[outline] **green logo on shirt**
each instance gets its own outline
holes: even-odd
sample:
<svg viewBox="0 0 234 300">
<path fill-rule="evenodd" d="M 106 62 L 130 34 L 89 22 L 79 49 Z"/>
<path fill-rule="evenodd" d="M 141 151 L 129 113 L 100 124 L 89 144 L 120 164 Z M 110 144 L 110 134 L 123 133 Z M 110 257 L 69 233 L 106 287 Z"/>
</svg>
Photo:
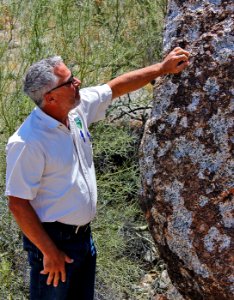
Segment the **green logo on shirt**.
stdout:
<svg viewBox="0 0 234 300">
<path fill-rule="evenodd" d="M 80 118 L 78 117 L 77 116 L 74 120 L 76 124 L 79 129 L 82 129 L 82 123 Z"/>
</svg>

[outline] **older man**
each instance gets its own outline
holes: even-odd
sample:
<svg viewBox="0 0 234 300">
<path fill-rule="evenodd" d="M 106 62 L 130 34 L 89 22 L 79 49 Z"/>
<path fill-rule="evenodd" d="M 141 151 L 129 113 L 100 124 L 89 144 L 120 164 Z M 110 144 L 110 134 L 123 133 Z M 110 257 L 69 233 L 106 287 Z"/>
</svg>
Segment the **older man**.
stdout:
<svg viewBox="0 0 234 300">
<path fill-rule="evenodd" d="M 9 207 L 24 234 L 24 247 L 28 252 L 29 261 L 31 268 L 30 294 L 32 300 L 93 299 L 96 261 L 96 252 L 91 233 L 90 224 L 96 212 L 97 191 L 91 144 L 91 137 L 88 129 L 90 124 L 104 118 L 106 109 L 113 99 L 142 87 L 157 77 L 169 73 L 177 73 L 183 70 L 188 64 L 189 53 L 177 46 L 162 62 L 151 66 L 127 73 L 114 79 L 103 85 L 89 88 L 79 89 L 81 83 L 79 79 L 73 76 L 71 72 L 58 56 L 40 61 L 30 67 L 24 81 L 24 91 L 35 102 L 36 107 L 22 125 L 9 139 L 7 147 L 7 160 L 6 193 L 9 199 Z"/>
</svg>

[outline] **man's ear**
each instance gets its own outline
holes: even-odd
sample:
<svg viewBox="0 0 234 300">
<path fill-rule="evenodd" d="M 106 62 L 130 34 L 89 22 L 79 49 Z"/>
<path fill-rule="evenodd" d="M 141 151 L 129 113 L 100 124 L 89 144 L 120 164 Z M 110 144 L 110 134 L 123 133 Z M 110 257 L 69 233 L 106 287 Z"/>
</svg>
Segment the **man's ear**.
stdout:
<svg viewBox="0 0 234 300">
<path fill-rule="evenodd" d="M 54 99 L 52 95 L 49 93 L 48 93 L 44 95 L 44 100 L 46 104 L 51 104 L 51 103 Z"/>
</svg>

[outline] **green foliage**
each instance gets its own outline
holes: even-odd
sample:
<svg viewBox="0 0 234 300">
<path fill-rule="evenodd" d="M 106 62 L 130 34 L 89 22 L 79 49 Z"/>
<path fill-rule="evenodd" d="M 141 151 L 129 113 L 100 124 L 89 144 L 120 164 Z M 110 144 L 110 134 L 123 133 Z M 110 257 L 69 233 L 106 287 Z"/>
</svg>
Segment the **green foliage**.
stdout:
<svg viewBox="0 0 234 300">
<path fill-rule="evenodd" d="M 5 166 L 4 148 L 8 138 L 22 122 L 32 109 L 34 105 L 22 92 L 22 80 L 28 66 L 34 62 L 45 57 L 56 55 L 62 56 L 65 62 L 81 80 L 83 86 L 101 84 L 122 73 L 151 64 L 159 60 L 161 55 L 161 34 L 166 6 L 166 0 L 79 0 L 75 1 L 59 0 L 0 0 L 0 158 L 1 162 L 0 173 L 0 190 L 2 195 L 4 190 Z M 121 103 L 111 108 L 109 114 L 109 120 L 93 125 L 92 134 L 94 138 L 94 152 L 99 194 L 99 202 L 97 218 L 93 226 L 96 243 L 99 250 L 98 271 L 98 289 L 101 299 L 110 299 L 111 294 L 115 295 L 116 299 L 141 299 L 132 286 L 137 283 L 144 270 L 140 263 L 124 255 L 128 241 L 122 231 L 126 223 L 143 224 L 143 218 L 139 210 L 137 202 L 139 186 L 139 172 L 137 162 L 137 152 L 140 136 L 132 132 L 129 125 L 118 120 L 126 116 L 125 121 L 129 121 L 129 116 L 138 113 L 135 106 L 128 102 L 128 108 L 132 113 L 122 114 L 127 103 L 121 99 Z M 27 284 L 25 284 L 25 255 L 21 249 L 21 242 L 19 230 L 7 211 L 6 201 L 5 197 L 0 197 L 0 210 L 1 214 L 0 225 L 0 278 L 1 286 L 0 299 L 27 299 Z M 138 96 L 137 106 L 143 106 L 144 118 L 148 115 L 145 111 L 148 100 L 151 96 L 152 89 L 146 88 L 144 97 Z M 110 119 L 119 121 L 113 123 Z"/>
<path fill-rule="evenodd" d="M 33 1 L 22 0 L 0 1 L 0 23 L 3 28 L 0 38 L 0 57 L 1 61 L 0 72 L 0 111 L 3 121 L 2 126 L 7 133 L 12 133 L 22 120 L 25 115 L 31 110 L 32 104 L 28 105 L 22 93 L 22 79 L 28 66 L 32 63 L 42 58 L 57 54 L 62 56 L 66 64 L 72 67 L 85 86 L 105 82 L 121 73 L 150 64 L 159 59 L 161 51 L 161 36 L 164 0 L 157 1 L 121 0 L 91 1 L 82 1 L 48 0 Z"/>
<path fill-rule="evenodd" d="M 1 197 L 0 216 L 0 237 L 1 235 L 0 244 L 0 280 L 1 284 L 0 289 L 0 299 L 19 300 L 27 299 L 28 292 L 28 288 L 25 284 L 26 278 L 26 267 L 25 263 L 26 259 L 26 254 L 23 252 L 21 242 L 21 235 L 16 224 L 12 219 L 8 211 L 7 210 L 6 203 Z"/>
<path fill-rule="evenodd" d="M 143 271 L 136 262 L 124 254 L 127 242 L 122 233 L 123 226 L 128 223 L 141 224 L 142 220 L 136 200 L 139 187 L 139 173 L 137 165 L 137 137 L 132 135 L 128 125 L 124 123 L 120 125 L 114 124 L 107 124 L 104 122 L 100 122 L 93 128 L 94 146 L 94 155 L 97 174 L 97 178 L 99 194 L 99 202 L 97 216 L 93 226 L 94 237 L 97 245 L 98 253 L 98 289 L 105 295 L 105 299 L 109 299 L 111 293 L 114 291 L 116 299 L 124 298 L 124 296 L 137 295 L 132 286 L 135 282 L 139 281 Z"/>
<path fill-rule="evenodd" d="M 13 270 L 15 269 L 12 263 L 13 257 L 9 257 L 9 253 L 7 252 L 5 253 L 1 253 L 0 256 L 0 280 L 1 284 L 0 291 L 0 295 L 1 299 L 5 299 L 14 300 L 19 299 L 21 300 L 26 299 L 27 292 L 24 287 L 22 280 L 22 275 L 15 271 Z"/>
</svg>

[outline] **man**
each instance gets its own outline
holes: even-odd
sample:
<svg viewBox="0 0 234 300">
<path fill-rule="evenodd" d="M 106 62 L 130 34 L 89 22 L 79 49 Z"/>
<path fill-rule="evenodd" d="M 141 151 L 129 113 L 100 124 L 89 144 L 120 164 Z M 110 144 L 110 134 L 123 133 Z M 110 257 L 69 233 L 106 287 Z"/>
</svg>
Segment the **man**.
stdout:
<svg viewBox="0 0 234 300">
<path fill-rule="evenodd" d="M 90 124 L 104 118 L 106 110 L 112 99 L 143 87 L 157 77 L 169 73 L 177 73 L 183 70 L 188 64 L 189 52 L 177 47 L 160 63 L 122 75 L 101 86 L 79 89 L 81 82 L 71 72 L 63 62 L 61 58 L 56 56 L 36 63 L 30 67 L 24 81 L 24 90 L 37 106 L 16 132 L 10 137 L 7 147 L 7 160 L 6 193 L 9 199 L 9 207 L 24 234 L 24 249 L 28 251 L 29 262 L 31 267 L 30 282 L 30 296 L 32 300 L 93 299 L 96 257 L 96 250 L 91 236 L 90 223 L 95 216 L 97 196 L 95 174 L 92 155 L 91 138 L 88 129 Z"/>
</svg>

